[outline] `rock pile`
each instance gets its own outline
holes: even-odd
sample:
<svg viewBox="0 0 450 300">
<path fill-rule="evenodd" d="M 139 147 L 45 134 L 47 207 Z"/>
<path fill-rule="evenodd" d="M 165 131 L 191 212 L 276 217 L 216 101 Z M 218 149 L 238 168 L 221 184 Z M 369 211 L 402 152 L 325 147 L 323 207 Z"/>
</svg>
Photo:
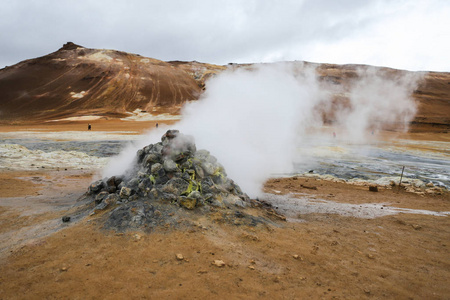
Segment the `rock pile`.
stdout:
<svg viewBox="0 0 450 300">
<path fill-rule="evenodd" d="M 162 136 L 161 141 L 155 144 L 151 144 L 137 151 L 134 168 L 124 175 L 107 178 L 94 182 L 89 186 L 88 193 L 95 203 L 94 213 L 110 207 L 115 207 L 105 225 L 119 229 L 142 227 L 153 227 L 163 225 L 183 223 L 189 211 L 204 213 L 217 212 L 223 213 L 225 219 L 239 219 L 245 223 L 258 223 L 263 221 L 243 212 L 244 208 L 252 206 L 252 202 L 236 183 L 228 177 L 224 168 L 215 157 L 205 150 L 197 150 L 194 141 L 193 137 L 181 134 L 178 130 L 169 130 Z"/>
</svg>

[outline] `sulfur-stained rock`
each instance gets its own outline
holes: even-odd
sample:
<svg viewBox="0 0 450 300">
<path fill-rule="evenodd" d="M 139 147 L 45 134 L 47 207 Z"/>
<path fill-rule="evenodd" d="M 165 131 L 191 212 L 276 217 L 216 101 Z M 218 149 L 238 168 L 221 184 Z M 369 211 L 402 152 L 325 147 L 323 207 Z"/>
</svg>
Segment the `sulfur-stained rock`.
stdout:
<svg viewBox="0 0 450 300">
<path fill-rule="evenodd" d="M 180 205 L 181 206 L 185 208 L 190 210 L 194 209 L 197 203 L 197 199 L 195 198 L 181 196 L 179 201 Z"/>
</svg>

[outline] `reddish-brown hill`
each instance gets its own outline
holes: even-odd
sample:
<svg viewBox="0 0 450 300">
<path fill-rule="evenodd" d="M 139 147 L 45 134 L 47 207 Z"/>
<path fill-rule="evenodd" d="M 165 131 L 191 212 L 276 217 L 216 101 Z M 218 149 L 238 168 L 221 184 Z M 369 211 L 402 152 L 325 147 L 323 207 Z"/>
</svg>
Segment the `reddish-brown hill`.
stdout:
<svg viewBox="0 0 450 300">
<path fill-rule="evenodd" d="M 113 118 L 126 116 L 126 113 L 136 109 L 156 113 L 166 112 L 177 113 L 184 102 L 198 99 L 201 94 L 207 80 L 228 67 L 196 62 L 184 62 L 178 61 L 166 62 L 133 54 L 112 50 L 93 49 L 85 48 L 69 42 L 56 52 L 34 59 L 27 60 L 0 70 L 0 122 L 9 123 L 38 122 L 77 116 L 93 115 Z M 450 73 L 440 72 L 422 72 L 423 78 L 413 95 L 418 105 L 418 111 L 411 128 L 415 130 L 431 130 L 446 131 L 450 129 Z M 344 91 L 351 82 L 358 77 L 358 69 L 370 68 L 387 77 L 411 72 L 386 68 L 356 65 L 315 64 L 305 62 L 290 62 L 298 67 L 298 72 L 302 72 L 303 68 L 312 66 L 322 82 L 340 87 Z M 336 94 L 333 99 L 336 106 L 346 105 L 347 99 L 341 94 Z M 333 113 L 332 109 L 323 114 L 327 122 L 333 123 Z M 253 68 L 252 64 L 239 65 L 233 64 L 231 68 Z"/>
<path fill-rule="evenodd" d="M 67 43 L 59 50 L 43 57 L 27 60 L 10 67 L 0 70 L 0 107 L 1 119 L 8 122 L 19 121 L 59 119 L 65 117 L 85 115 L 98 115 L 114 117 L 124 116 L 126 112 L 132 111 L 138 108 L 142 110 L 155 111 L 175 109 L 186 101 L 198 99 L 203 87 L 190 75 L 182 69 L 171 64 L 158 60 L 118 51 L 90 49 L 79 46 L 72 43 Z"/>
</svg>

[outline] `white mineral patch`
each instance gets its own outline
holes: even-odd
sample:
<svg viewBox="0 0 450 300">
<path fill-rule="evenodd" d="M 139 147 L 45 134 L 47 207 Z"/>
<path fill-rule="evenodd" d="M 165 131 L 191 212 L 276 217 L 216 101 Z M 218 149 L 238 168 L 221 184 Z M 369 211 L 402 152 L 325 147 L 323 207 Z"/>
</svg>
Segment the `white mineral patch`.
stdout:
<svg viewBox="0 0 450 300">
<path fill-rule="evenodd" d="M 60 168 L 77 169 L 99 169 L 104 167 L 110 159 L 108 158 L 102 158 L 88 155 L 82 152 L 74 151 L 58 151 L 46 152 L 39 150 L 30 150 L 23 146 L 15 144 L 0 144 L 0 169 L 17 170 L 32 170 L 45 168 L 46 169 L 56 169 Z"/>
<path fill-rule="evenodd" d="M 130 78 L 130 74 L 128 73 L 127 72 L 124 76 L 128 79 Z"/>
<path fill-rule="evenodd" d="M 388 206 L 391 203 L 375 203 L 355 204 L 341 203 L 320 199 L 315 199 L 305 194 L 297 194 L 282 195 L 266 194 L 259 198 L 272 204 L 273 206 L 278 207 L 278 211 L 290 218 L 293 222 L 301 218 L 301 215 L 314 213 L 329 214 L 338 214 L 344 216 L 369 219 L 402 213 L 415 214 L 419 214 L 445 217 L 450 215 L 450 212 L 446 211 L 435 211 L 411 209 Z"/>
<path fill-rule="evenodd" d="M 360 186 L 367 186 L 371 184 L 375 184 L 381 186 L 387 187 L 394 183 L 398 185 L 400 181 L 400 176 L 390 176 L 382 177 L 376 180 L 367 180 L 356 178 L 347 180 L 343 179 L 330 175 L 325 175 L 305 173 L 300 175 L 303 177 L 307 177 L 314 178 L 327 181 L 336 182 L 347 183 Z M 418 179 L 415 179 L 404 177 L 402 179 L 402 185 L 407 185 L 412 186 L 417 188 L 421 188 L 425 186 L 424 182 Z"/>
<path fill-rule="evenodd" d="M 70 93 L 72 98 L 76 98 L 77 99 L 82 98 L 86 95 L 86 91 L 83 91 L 79 93 L 72 92 Z"/>
<path fill-rule="evenodd" d="M 121 120 L 130 121 L 151 121 L 170 120 L 178 120 L 182 119 L 180 115 L 174 115 L 166 113 L 155 115 L 150 114 L 152 113 L 143 112 L 139 109 L 134 110 L 136 111 L 131 112 L 127 112 L 130 116 L 125 118 L 121 118 Z"/>
<path fill-rule="evenodd" d="M 118 141 L 125 140 L 137 140 L 143 138 L 135 131 L 117 131 L 113 132 L 103 131 L 89 131 L 76 131 L 54 132 L 42 132 L 28 131 L 6 132 L 0 132 L 0 139 L 40 139 L 44 140 L 65 141 L 103 141 L 114 140 Z M 86 127 L 87 130 L 87 124 Z"/>
<path fill-rule="evenodd" d="M 108 55 L 103 51 L 99 52 L 97 52 L 85 57 L 91 60 L 102 61 L 106 61 L 110 62 L 113 58 Z"/>
<path fill-rule="evenodd" d="M 97 120 L 102 118 L 102 116 L 80 116 L 78 117 L 72 117 L 47 121 L 50 122 L 67 121 L 86 121 Z"/>
</svg>

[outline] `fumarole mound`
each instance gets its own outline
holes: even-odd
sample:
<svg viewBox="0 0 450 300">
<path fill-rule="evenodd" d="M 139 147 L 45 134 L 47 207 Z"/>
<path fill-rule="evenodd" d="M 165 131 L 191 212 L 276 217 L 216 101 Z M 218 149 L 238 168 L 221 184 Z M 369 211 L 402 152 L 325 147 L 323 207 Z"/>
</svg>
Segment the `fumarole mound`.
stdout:
<svg viewBox="0 0 450 300">
<path fill-rule="evenodd" d="M 137 151 L 134 167 L 123 175 L 115 176 L 94 182 L 90 185 L 87 193 L 95 205 L 93 214 L 106 210 L 111 210 L 106 216 L 105 227 L 122 231 L 129 229 L 150 229 L 158 227 L 167 227 L 192 226 L 197 218 L 206 217 L 215 222 L 226 222 L 238 225 L 253 225 L 270 222 L 271 218 L 281 218 L 271 208 L 257 200 L 251 200 L 234 181 L 228 178 L 224 168 L 215 157 L 205 150 L 197 150 L 193 137 L 181 134 L 178 130 L 169 130 L 162 137 L 160 142 L 149 145 Z"/>
</svg>

